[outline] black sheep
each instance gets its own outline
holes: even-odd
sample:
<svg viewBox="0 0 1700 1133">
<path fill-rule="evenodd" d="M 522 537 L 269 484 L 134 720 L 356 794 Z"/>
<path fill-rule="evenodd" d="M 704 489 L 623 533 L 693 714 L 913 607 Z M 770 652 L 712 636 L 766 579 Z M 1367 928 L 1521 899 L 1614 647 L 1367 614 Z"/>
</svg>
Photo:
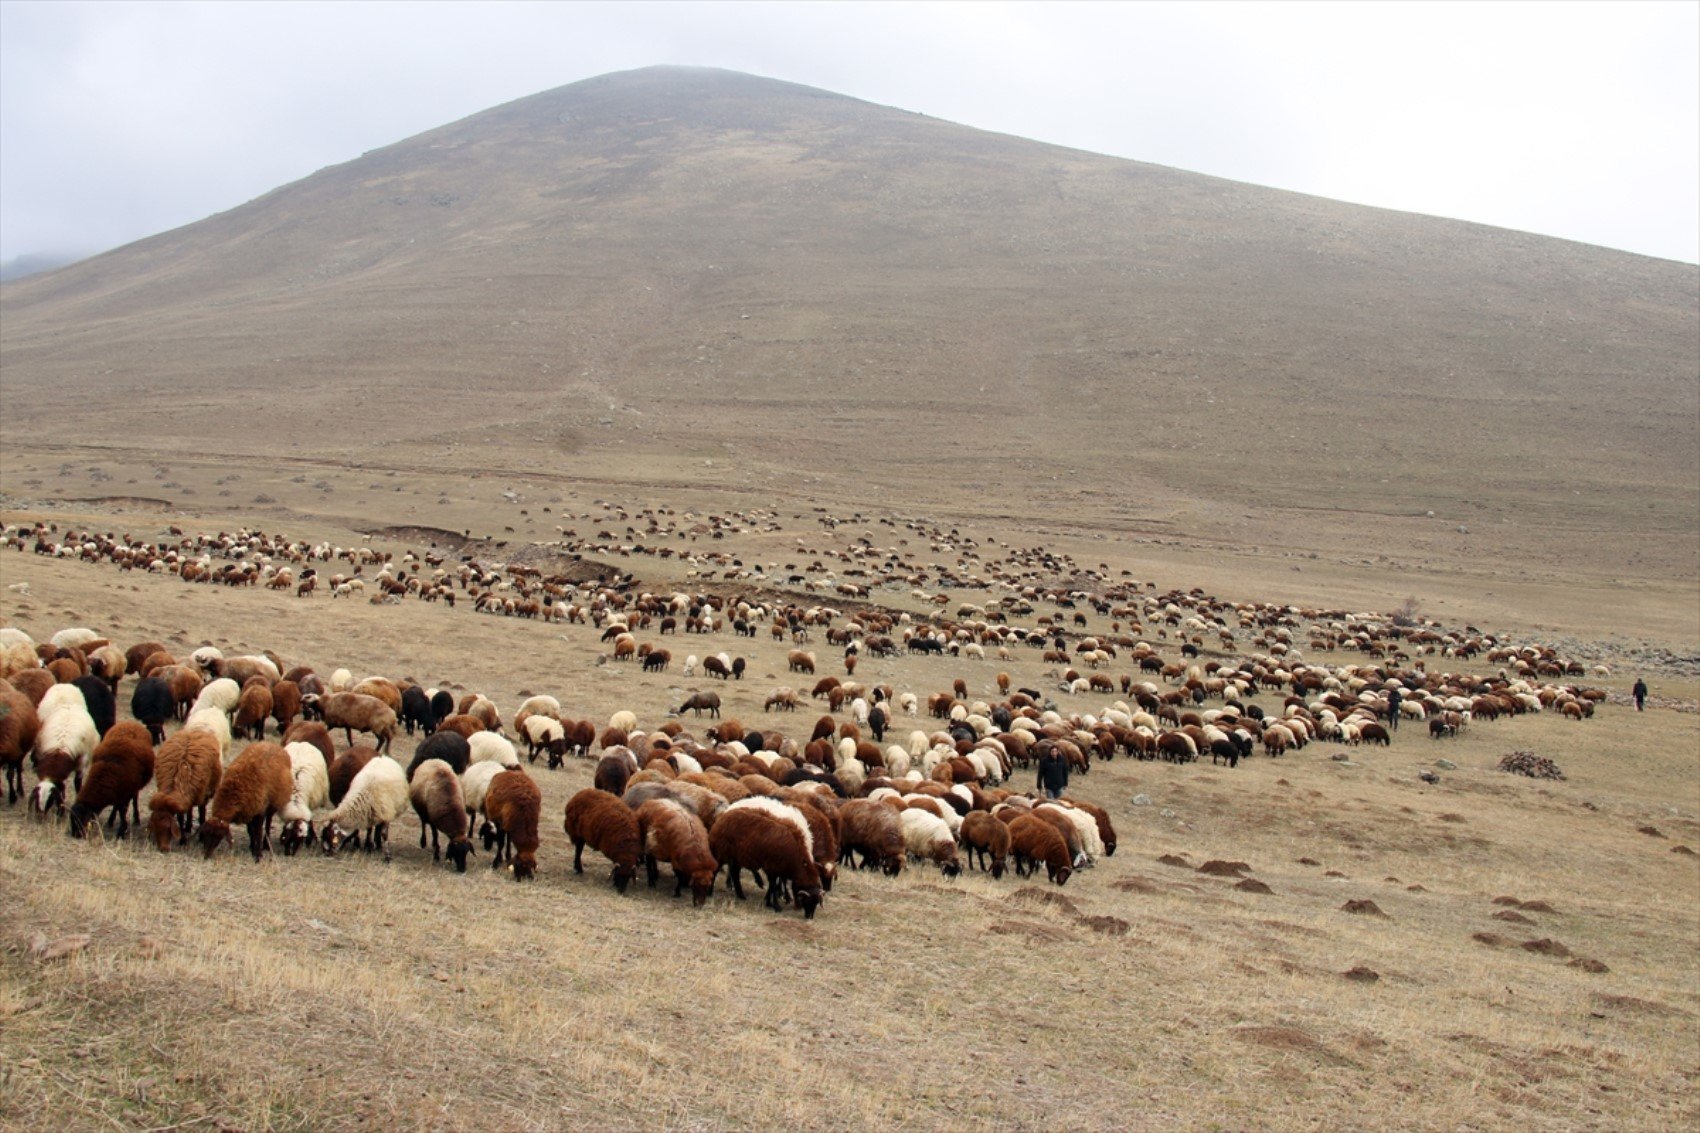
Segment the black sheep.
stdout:
<svg viewBox="0 0 1700 1133">
<path fill-rule="evenodd" d="M 116 699 L 110 686 L 101 677 L 83 676 L 74 679 L 71 683 L 81 691 L 89 713 L 100 735 L 104 737 L 116 722 Z"/>
<path fill-rule="evenodd" d="M 407 777 L 410 783 L 416 769 L 426 760 L 439 759 L 448 764 L 457 776 L 464 773 L 470 761 L 470 747 L 465 737 L 454 731 L 441 731 L 433 734 L 419 744 L 415 754 L 407 769 Z"/>
<path fill-rule="evenodd" d="M 161 678 L 150 676 L 140 681 L 132 694 L 131 715 L 146 726 L 154 744 L 163 743 L 165 738 L 164 723 L 175 716 L 175 700 L 169 684 Z"/>
</svg>

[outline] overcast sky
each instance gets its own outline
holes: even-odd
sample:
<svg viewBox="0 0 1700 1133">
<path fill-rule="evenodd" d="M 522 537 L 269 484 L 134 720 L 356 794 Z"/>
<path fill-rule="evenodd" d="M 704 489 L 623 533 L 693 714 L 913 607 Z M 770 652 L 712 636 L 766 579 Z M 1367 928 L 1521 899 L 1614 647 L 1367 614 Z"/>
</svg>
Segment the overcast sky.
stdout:
<svg viewBox="0 0 1700 1133">
<path fill-rule="evenodd" d="M 227 3 L 0 0 L 0 261 L 28 253 L 95 252 L 194 221 L 369 150 L 523 96 L 607 72 L 663 63 L 716 66 L 784 79 L 985 129 L 1320 196 L 1521 229 L 1688 262 L 1700 261 L 1700 2 L 1643 3 L 789 3 Z"/>
</svg>

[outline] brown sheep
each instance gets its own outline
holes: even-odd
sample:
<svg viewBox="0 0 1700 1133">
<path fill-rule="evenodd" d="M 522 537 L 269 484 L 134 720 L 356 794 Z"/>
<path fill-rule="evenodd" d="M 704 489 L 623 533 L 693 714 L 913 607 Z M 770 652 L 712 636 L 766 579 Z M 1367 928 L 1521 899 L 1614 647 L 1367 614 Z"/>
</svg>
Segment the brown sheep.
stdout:
<svg viewBox="0 0 1700 1133">
<path fill-rule="evenodd" d="M 380 754 L 375 748 L 363 745 L 349 748 L 332 759 L 328 765 L 329 795 L 332 805 L 340 805 L 354 779 L 367 763 Z"/>
<path fill-rule="evenodd" d="M 541 793 L 535 782 L 523 771 L 515 769 L 499 773 L 491 781 L 484 802 L 484 813 L 496 830 L 494 868 L 500 868 L 505 856 L 511 862 L 514 879 L 520 881 L 533 878 L 536 868 L 536 853 L 540 842 L 539 829 L 541 809 Z"/>
<path fill-rule="evenodd" d="M 272 704 L 271 717 L 276 723 L 279 735 L 285 735 L 301 712 L 301 694 L 299 686 L 293 681 L 285 679 L 279 681 L 271 687 Z"/>
<path fill-rule="evenodd" d="M 960 842 L 968 851 L 967 857 L 982 870 L 986 869 L 986 856 L 990 853 L 991 861 L 990 870 L 994 879 L 1002 878 L 1012 842 L 1006 824 L 984 811 L 973 811 L 963 819 L 959 832 Z"/>
<path fill-rule="evenodd" d="M 51 673 L 43 668 L 33 668 L 14 673 L 9 679 L 14 688 L 29 700 L 32 707 L 38 706 L 48 690 L 58 683 Z"/>
<path fill-rule="evenodd" d="M 264 677 L 252 677 L 243 685 L 236 709 L 233 715 L 232 728 L 233 735 L 239 738 L 263 739 L 265 726 L 273 707 L 273 699 L 271 689 Z"/>
<path fill-rule="evenodd" d="M 429 830 L 433 861 L 441 860 L 439 834 L 447 837 L 449 858 L 459 873 L 466 873 L 466 858 L 474 850 L 469 836 L 470 823 L 459 778 L 450 765 L 442 760 L 432 759 L 424 762 L 412 773 L 409 791 L 411 801 L 421 824 L 420 849 L 425 849 L 427 829 Z"/>
<path fill-rule="evenodd" d="M 854 854 L 860 850 L 862 857 L 860 868 L 878 866 L 889 876 L 896 876 L 902 871 L 906 858 L 906 849 L 900 820 L 895 809 L 878 802 L 866 799 L 856 799 L 846 803 L 838 810 L 841 825 L 840 842 L 840 863 L 856 866 Z"/>
<path fill-rule="evenodd" d="M 741 881 L 741 871 L 746 868 L 765 876 L 767 880 L 764 904 L 779 913 L 784 885 L 789 885 L 796 905 L 802 910 L 806 919 L 812 919 L 821 900 L 822 890 L 818 870 L 805 847 L 802 833 L 794 823 L 759 810 L 733 809 L 721 815 L 710 832 L 710 848 L 715 858 L 726 867 L 735 896 L 745 899 Z"/>
<path fill-rule="evenodd" d="M 385 678 L 373 677 L 361 681 L 349 690 L 353 694 L 369 696 L 379 700 L 400 717 L 402 709 L 401 689 L 393 682 Z"/>
<path fill-rule="evenodd" d="M 12 805 L 23 793 L 23 764 L 25 756 L 34 746 L 39 727 L 39 721 L 33 701 L 7 681 L 0 679 L 0 767 L 5 774 L 8 805 Z"/>
<path fill-rule="evenodd" d="M 682 715 L 686 710 L 694 711 L 699 718 L 705 710 L 714 718 L 720 718 L 721 698 L 717 692 L 692 692 L 675 711 L 674 715 Z"/>
<path fill-rule="evenodd" d="M 150 799 L 150 830 L 159 852 L 169 852 L 175 828 L 178 844 L 186 844 L 194 821 L 193 811 L 198 808 L 200 821 L 205 823 L 207 807 L 221 780 L 223 771 L 219 739 L 202 729 L 188 729 L 168 738 L 155 753 L 155 790 Z"/>
<path fill-rule="evenodd" d="M 111 808 L 108 827 L 117 822 L 116 837 L 127 838 L 130 825 L 129 812 L 133 812 L 136 823 L 140 825 L 139 794 L 153 776 L 155 757 L 151 736 L 146 726 L 132 721 L 124 721 L 114 725 L 94 750 L 85 780 L 70 811 L 69 832 L 72 837 L 83 838 L 89 819 L 97 821 L 102 810 Z"/>
<path fill-rule="evenodd" d="M 1085 854 L 1080 832 L 1070 820 L 1053 808 L 1037 807 L 1029 813 L 1053 826 L 1063 838 L 1072 864 L 1079 865 L 1085 860 Z"/>
<path fill-rule="evenodd" d="M 144 665 L 157 654 L 165 654 L 168 659 L 162 663 L 174 663 L 169 657 L 164 644 L 156 641 L 148 641 L 131 646 L 124 654 L 126 672 L 145 675 Z"/>
<path fill-rule="evenodd" d="M 675 878 L 675 897 L 679 896 L 688 882 L 692 890 L 694 906 L 702 906 L 712 892 L 719 866 L 710 849 L 708 830 L 695 812 L 684 804 L 674 800 L 659 798 L 643 803 L 635 813 L 643 846 L 649 885 L 654 889 L 659 877 L 658 863 L 664 861 L 672 866 Z"/>
<path fill-rule="evenodd" d="M 240 753 L 225 771 L 214 796 L 209 816 L 202 824 L 199 837 L 206 857 L 210 858 L 221 843 L 233 840 L 231 825 L 239 821 L 247 825 L 251 851 L 257 864 L 269 849 L 272 817 L 290 801 L 294 788 L 291 762 L 285 750 L 277 744 L 261 742 L 251 744 Z"/>
<path fill-rule="evenodd" d="M 156 668 L 147 675 L 163 679 L 170 688 L 176 707 L 177 719 L 184 720 L 205 684 L 197 671 L 189 666 L 174 664 Z"/>
<path fill-rule="evenodd" d="M 612 879 L 617 891 L 623 894 L 635 873 L 644 849 L 635 814 L 616 796 L 592 787 L 578 791 L 565 807 L 564 830 L 574 846 L 574 872 L 582 875 L 582 851 L 587 844 L 614 862 Z"/>
<path fill-rule="evenodd" d="M 623 747 L 608 752 L 600 758 L 594 774 L 594 787 L 616 797 L 624 795 L 628 782 L 637 769 L 634 758 L 629 750 Z"/>
<path fill-rule="evenodd" d="M 347 742 L 352 746 L 352 730 L 359 730 L 373 735 L 378 751 L 387 753 L 398 722 L 397 713 L 380 699 L 366 694 L 345 692 L 318 698 L 316 704 L 320 718 L 328 729 L 344 727 Z M 315 698 L 303 698 L 309 703 Z"/>
<path fill-rule="evenodd" d="M 486 730 L 482 722 L 473 716 L 457 713 L 444 718 L 437 725 L 437 732 L 448 731 L 457 733 L 468 739 L 475 734 Z"/>
<path fill-rule="evenodd" d="M 280 743 L 284 746 L 296 742 L 310 743 L 322 753 L 328 768 L 336 757 L 334 742 L 325 726 L 317 721 L 301 720 L 291 725 L 283 734 Z"/>
<path fill-rule="evenodd" d="M 1062 834 L 1055 827 L 1031 813 L 1019 815 L 1007 825 L 1018 875 L 1025 877 L 1033 873 L 1041 862 L 1046 866 L 1048 879 L 1059 886 L 1064 885 L 1072 873 L 1071 857 Z"/>
</svg>

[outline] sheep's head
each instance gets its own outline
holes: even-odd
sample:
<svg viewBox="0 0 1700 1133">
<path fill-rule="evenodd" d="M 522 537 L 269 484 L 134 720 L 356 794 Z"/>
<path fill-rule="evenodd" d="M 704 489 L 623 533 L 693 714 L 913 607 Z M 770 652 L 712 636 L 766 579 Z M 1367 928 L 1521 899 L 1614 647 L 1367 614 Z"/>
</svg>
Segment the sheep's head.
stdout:
<svg viewBox="0 0 1700 1133">
<path fill-rule="evenodd" d="M 220 844 L 233 841 L 233 835 L 228 822 L 209 818 L 202 824 L 199 834 L 199 839 L 203 849 L 205 858 L 209 859 Z"/>
<path fill-rule="evenodd" d="M 1051 876 L 1051 880 L 1060 887 L 1066 884 L 1073 871 L 1071 867 L 1065 865 L 1055 870 Z"/>
<path fill-rule="evenodd" d="M 712 893 L 713 888 L 718 872 L 717 868 L 713 870 L 699 871 L 691 875 L 690 880 L 694 906 L 701 907 Z"/>
<path fill-rule="evenodd" d="M 513 875 L 516 882 L 530 879 L 534 877 L 536 868 L 535 854 L 531 851 L 520 851 L 514 858 L 512 864 Z"/>
<path fill-rule="evenodd" d="M 822 889 L 816 885 L 812 887 L 799 887 L 795 894 L 795 903 L 802 911 L 806 919 L 812 920 L 822 900 Z"/>
<path fill-rule="evenodd" d="M 470 839 L 462 838 L 453 840 L 449 844 L 447 851 L 448 856 L 455 866 L 457 872 L 465 873 L 467 866 L 467 857 L 475 851 Z"/>
<path fill-rule="evenodd" d="M 283 824 L 280 839 L 286 856 L 292 856 L 301 846 L 314 840 L 314 830 L 310 820 L 294 819 Z"/>
<path fill-rule="evenodd" d="M 612 880 L 617 892 L 624 894 L 629 884 L 636 872 L 636 864 L 617 864 L 613 871 Z"/>
<path fill-rule="evenodd" d="M 335 821 L 327 823 L 320 838 L 325 855 L 333 855 L 340 851 L 350 852 L 360 847 L 360 839 L 352 832 L 345 830 Z"/>
<path fill-rule="evenodd" d="M 30 812 L 44 815 L 51 809 L 62 809 L 64 797 L 64 785 L 56 780 L 42 780 L 30 797 Z"/>
</svg>

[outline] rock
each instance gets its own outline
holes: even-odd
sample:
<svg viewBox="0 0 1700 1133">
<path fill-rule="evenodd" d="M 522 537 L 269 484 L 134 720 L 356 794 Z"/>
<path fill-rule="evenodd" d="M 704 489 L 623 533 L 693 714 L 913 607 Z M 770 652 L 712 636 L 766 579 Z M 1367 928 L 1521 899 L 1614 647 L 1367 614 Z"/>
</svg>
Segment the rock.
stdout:
<svg viewBox="0 0 1700 1133">
<path fill-rule="evenodd" d="M 1441 770 L 1451 771 L 1457 769 L 1457 765 L 1453 762 L 1443 758 L 1435 761 L 1435 766 Z"/>
<path fill-rule="evenodd" d="M 1177 813 L 1173 810 L 1168 808 L 1163 808 L 1160 812 L 1160 817 L 1167 819 L 1171 819 L 1175 817 Z"/>
<path fill-rule="evenodd" d="M 1134 796 L 1132 800 L 1132 805 L 1140 807 L 1152 806 L 1152 802 L 1148 795 L 1142 793 Z"/>
</svg>

